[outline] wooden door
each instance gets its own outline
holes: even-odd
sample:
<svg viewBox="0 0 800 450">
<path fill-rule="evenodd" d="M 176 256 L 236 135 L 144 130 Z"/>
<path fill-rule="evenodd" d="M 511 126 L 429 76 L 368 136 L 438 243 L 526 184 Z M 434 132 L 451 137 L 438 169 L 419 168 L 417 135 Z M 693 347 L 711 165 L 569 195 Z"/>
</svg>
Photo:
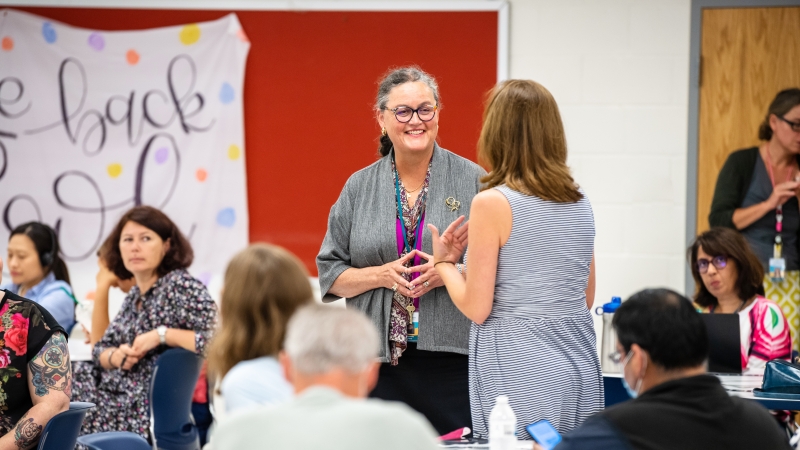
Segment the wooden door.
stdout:
<svg viewBox="0 0 800 450">
<path fill-rule="evenodd" d="M 708 230 L 708 216 L 718 174 L 728 155 L 735 150 L 758 145 L 757 133 L 759 125 L 763 120 L 770 102 L 780 90 L 791 87 L 800 87 L 800 7 L 767 8 L 703 9 L 701 35 L 701 59 L 699 105 L 697 233 Z"/>
</svg>

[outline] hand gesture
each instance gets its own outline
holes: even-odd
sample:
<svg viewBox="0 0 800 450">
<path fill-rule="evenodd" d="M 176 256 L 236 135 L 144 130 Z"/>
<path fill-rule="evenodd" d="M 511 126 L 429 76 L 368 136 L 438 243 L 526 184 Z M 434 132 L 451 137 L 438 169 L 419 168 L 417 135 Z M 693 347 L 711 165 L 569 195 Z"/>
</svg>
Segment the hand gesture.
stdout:
<svg viewBox="0 0 800 450">
<path fill-rule="evenodd" d="M 434 266 L 434 257 L 419 250 L 415 250 L 416 254 L 428 262 L 417 266 L 415 266 L 408 269 L 410 273 L 417 273 L 421 274 L 417 278 L 413 280 L 413 285 L 414 285 L 411 297 L 414 298 L 420 297 L 433 289 L 444 285 L 444 284 Z"/>
<path fill-rule="evenodd" d="M 379 275 L 382 281 L 382 286 L 388 289 L 395 287 L 398 292 L 405 296 L 410 296 L 412 292 L 412 287 L 411 283 L 403 278 L 401 274 L 406 273 L 410 273 L 410 270 L 404 266 L 416 253 L 413 251 L 398 259 L 398 260 L 382 265 Z"/>
<path fill-rule="evenodd" d="M 454 264 L 461 258 L 468 244 L 468 231 L 469 223 L 464 221 L 466 218 L 462 215 L 449 225 L 445 231 L 440 236 L 437 228 L 432 224 L 427 224 L 432 234 L 432 242 L 434 257 L 434 264 L 441 261 L 448 261 Z"/>
<path fill-rule="evenodd" d="M 151 331 L 138 335 L 134 340 L 132 346 L 132 350 L 138 354 L 141 359 L 146 353 L 160 345 L 160 338 L 156 330 L 151 330 Z"/>
<path fill-rule="evenodd" d="M 143 355 L 137 352 L 127 344 L 123 344 L 118 347 L 118 351 L 111 355 L 117 360 L 116 362 L 112 361 L 112 364 L 124 370 L 130 370 L 136 364 L 137 364 Z"/>
<path fill-rule="evenodd" d="M 775 186 L 771 195 L 766 201 L 768 205 L 770 205 L 772 209 L 776 209 L 778 206 L 782 205 L 791 198 L 798 194 L 797 189 L 800 184 L 796 181 L 786 181 Z"/>
<path fill-rule="evenodd" d="M 118 287 L 119 278 L 108 268 L 105 262 L 102 258 L 98 258 L 97 264 L 99 269 L 96 276 L 97 289 L 103 289 L 107 290 L 112 287 Z"/>
</svg>

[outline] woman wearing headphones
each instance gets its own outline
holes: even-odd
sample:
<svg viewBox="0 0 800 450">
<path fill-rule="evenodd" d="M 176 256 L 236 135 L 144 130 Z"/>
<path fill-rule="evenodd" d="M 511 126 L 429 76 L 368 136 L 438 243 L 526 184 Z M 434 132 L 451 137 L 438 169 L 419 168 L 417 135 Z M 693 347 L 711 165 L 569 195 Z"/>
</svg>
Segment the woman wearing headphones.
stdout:
<svg viewBox="0 0 800 450">
<path fill-rule="evenodd" d="M 0 287 L 15 294 L 32 300 L 44 307 L 68 333 L 75 323 L 75 302 L 66 265 L 59 253 L 60 246 L 55 231 L 47 225 L 37 222 L 29 222 L 16 227 L 11 233 L 8 245 L 7 258 L 7 265 L 11 278 L 11 283 Z"/>
</svg>

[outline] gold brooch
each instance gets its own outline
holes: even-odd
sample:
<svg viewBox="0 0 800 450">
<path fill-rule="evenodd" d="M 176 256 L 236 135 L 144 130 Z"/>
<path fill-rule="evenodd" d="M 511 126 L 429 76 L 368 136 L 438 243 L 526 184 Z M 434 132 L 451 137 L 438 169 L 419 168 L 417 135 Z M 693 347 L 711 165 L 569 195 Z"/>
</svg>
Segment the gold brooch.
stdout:
<svg viewBox="0 0 800 450">
<path fill-rule="evenodd" d="M 460 207 L 461 204 L 460 201 L 456 200 L 452 197 L 448 197 L 445 201 L 445 204 L 449 207 L 450 207 L 451 212 L 457 211 Z"/>
</svg>

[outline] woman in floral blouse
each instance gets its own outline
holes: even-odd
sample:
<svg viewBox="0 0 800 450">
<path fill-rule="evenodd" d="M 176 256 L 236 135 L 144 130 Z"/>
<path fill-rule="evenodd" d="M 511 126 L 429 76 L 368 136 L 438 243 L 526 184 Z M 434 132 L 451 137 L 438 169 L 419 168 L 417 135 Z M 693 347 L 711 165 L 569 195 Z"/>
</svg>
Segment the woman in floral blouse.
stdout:
<svg viewBox="0 0 800 450">
<path fill-rule="evenodd" d="M 158 356 L 169 347 L 180 347 L 203 354 L 214 327 L 217 313 L 216 305 L 202 283 L 189 275 L 185 269 L 191 264 L 193 257 L 191 246 L 172 221 L 162 211 L 146 206 L 138 206 L 127 212 L 111 233 L 110 242 L 119 242 L 106 255 L 107 266 L 121 279 L 135 278 L 136 284 L 127 295 L 119 312 L 107 329 L 103 337 L 93 348 L 93 370 L 85 370 L 85 366 L 76 366 L 73 393 L 73 400 L 94 402 L 98 407 L 87 414 L 82 430 L 83 434 L 108 431 L 132 431 L 149 439 L 149 389 L 152 370 Z"/>
<path fill-rule="evenodd" d="M 0 290 L 0 449 L 29 449 L 36 445 L 46 424 L 52 417 L 68 408 L 70 399 L 71 375 L 66 336 L 64 330 L 46 310 L 35 302 L 18 296 L 8 290 Z M 0 280 L 2 276 L 3 262 L 0 258 Z"/>
</svg>

